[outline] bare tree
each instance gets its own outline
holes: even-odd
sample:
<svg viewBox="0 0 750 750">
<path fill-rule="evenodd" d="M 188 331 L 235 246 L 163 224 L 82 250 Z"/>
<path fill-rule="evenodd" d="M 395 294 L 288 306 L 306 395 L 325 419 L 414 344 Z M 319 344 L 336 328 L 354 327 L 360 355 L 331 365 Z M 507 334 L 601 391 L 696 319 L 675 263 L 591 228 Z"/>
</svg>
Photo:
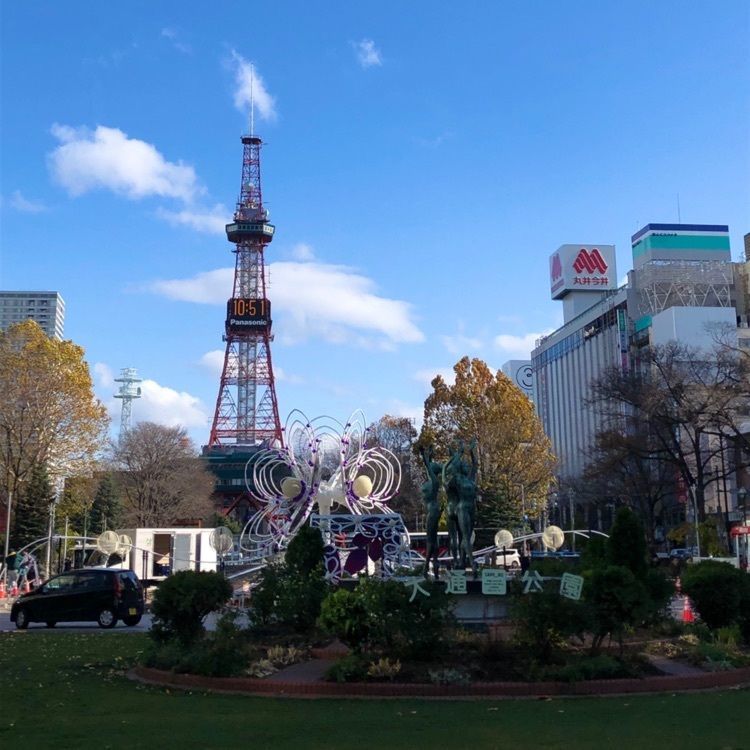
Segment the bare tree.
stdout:
<svg viewBox="0 0 750 750">
<path fill-rule="evenodd" d="M 214 479 L 198 456 L 184 429 L 167 427 L 149 422 L 141 422 L 127 432 L 113 451 L 114 466 L 119 470 L 118 482 L 123 498 L 123 523 L 141 527 L 154 527 L 193 522 L 207 518 L 214 509 L 211 495 L 214 485 Z"/>
<path fill-rule="evenodd" d="M 399 460 L 401 471 L 401 482 L 399 494 L 390 501 L 391 507 L 402 515 L 408 527 L 414 529 L 423 512 L 423 506 L 420 494 L 420 475 L 415 463 L 415 457 L 412 451 L 413 444 L 417 437 L 417 432 L 410 418 L 385 415 L 368 427 L 367 446 L 378 446 L 391 451 Z"/>
<path fill-rule="evenodd" d="M 638 367 L 626 373 L 613 368 L 592 384 L 592 403 L 603 416 L 612 442 L 619 435 L 620 449 L 636 459 L 671 465 L 694 504 L 700 522 L 704 522 L 706 515 L 706 490 L 713 484 L 727 479 L 739 467 L 736 462 L 724 460 L 728 441 L 747 448 L 747 440 L 742 431 L 750 395 L 750 361 L 735 350 L 719 344 L 710 353 L 674 341 L 664 346 L 650 347 L 641 352 Z M 741 462 L 748 454 L 737 450 Z"/>
<path fill-rule="evenodd" d="M 657 541 L 656 534 L 660 514 L 674 496 L 675 482 L 675 468 L 671 463 L 652 460 L 655 451 L 650 451 L 648 447 L 651 437 L 645 429 L 633 434 L 624 434 L 615 430 L 605 430 L 598 434 L 582 479 L 577 485 L 576 496 L 596 509 L 600 519 L 604 506 L 614 504 L 626 504 L 642 519 L 649 543 L 653 547 Z"/>
</svg>

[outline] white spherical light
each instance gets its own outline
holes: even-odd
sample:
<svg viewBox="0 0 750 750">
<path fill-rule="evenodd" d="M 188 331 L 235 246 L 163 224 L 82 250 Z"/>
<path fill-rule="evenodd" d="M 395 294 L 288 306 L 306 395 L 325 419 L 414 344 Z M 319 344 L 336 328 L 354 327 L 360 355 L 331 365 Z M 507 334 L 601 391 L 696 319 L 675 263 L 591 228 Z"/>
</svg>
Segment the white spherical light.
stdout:
<svg viewBox="0 0 750 750">
<path fill-rule="evenodd" d="M 302 488 L 301 481 L 293 477 L 287 477 L 282 481 L 281 486 L 282 493 L 284 497 L 291 500 L 300 495 Z"/>
<path fill-rule="evenodd" d="M 371 494 L 373 487 L 372 479 L 365 475 L 358 475 L 355 479 L 352 485 L 352 492 L 359 498 L 366 498 Z"/>
</svg>

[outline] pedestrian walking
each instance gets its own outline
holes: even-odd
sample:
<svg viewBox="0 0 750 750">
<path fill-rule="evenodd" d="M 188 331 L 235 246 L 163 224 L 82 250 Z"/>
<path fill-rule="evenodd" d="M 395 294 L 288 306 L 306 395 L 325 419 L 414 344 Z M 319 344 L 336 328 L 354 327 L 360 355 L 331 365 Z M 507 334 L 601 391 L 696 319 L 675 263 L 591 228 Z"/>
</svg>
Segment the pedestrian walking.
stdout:
<svg viewBox="0 0 750 750">
<path fill-rule="evenodd" d="M 530 567 L 530 556 L 527 548 L 525 547 L 521 550 L 520 560 L 520 564 L 522 573 L 526 573 Z"/>
<path fill-rule="evenodd" d="M 17 572 L 16 567 L 18 560 L 18 556 L 15 550 L 13 549 L 5 559 L 5 567 L 7 575 L 7 583 L 10 588 L 17 580 Z"/>
</svg>

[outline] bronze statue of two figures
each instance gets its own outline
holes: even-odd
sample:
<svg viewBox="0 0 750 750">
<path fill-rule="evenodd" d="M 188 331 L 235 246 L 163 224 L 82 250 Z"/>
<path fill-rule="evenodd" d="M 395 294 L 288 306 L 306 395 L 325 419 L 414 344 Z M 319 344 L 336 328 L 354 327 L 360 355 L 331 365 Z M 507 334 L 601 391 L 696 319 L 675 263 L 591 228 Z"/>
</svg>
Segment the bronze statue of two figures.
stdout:
<svg viewBox="0 0 750 750">
<path fill-rule="evenodd" d="M 426 509 L 426 558 L 424 574 L 428 574 L 431 560 L 435 577 L 439 577 L 438 542 L 438 529 L 441 512 L 439 493 L 441 482 L 444 488 L 446 497 L 446 511 L 450 554 L 454 568 L 463 569 L 470 567 L 476 572 L 476 564 L 473 557 L 473 543 L 477 488 L 476 482 L 477 470 L 476 441 L 472 441 L 468 449 L 462 441 L 453 450 L 448 460 L 443 464 L 433 460 L 433 446 L 420 451 L 427 473 L 427 481 L 421 486 Z M 469 462 L 465 457 L 468 452 Z"/>
</svg>

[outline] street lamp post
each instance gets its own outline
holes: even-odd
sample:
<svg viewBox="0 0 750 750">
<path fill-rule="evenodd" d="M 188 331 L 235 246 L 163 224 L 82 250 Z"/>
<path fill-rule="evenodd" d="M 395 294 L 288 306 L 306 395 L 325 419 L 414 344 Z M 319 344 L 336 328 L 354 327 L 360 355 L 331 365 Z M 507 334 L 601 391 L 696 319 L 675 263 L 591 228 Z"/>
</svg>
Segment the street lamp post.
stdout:
<svg viewBox="0 0 750 750">
<path fill-rule="evenodd" d="M 575 529 L 575 504 L 573 492 L 569 492 L 570 518 L 570 522 L 572 551 L 575 552 L 576 548 Z"/>
<path fill-rule="evenodd" d="M 11 522 L 11 515 L 13 495 L 13 491 L 9 486 L 6 497 L 6 523 L 3 560 L 3 579 L 7 585 L 8 579 L 8 571 L 6 561 L 9 555 L 9 546 Z"/>
<path fill-rule="evenodd" d="M 697 556 L 699 559 L 701 556 L 700 535 L 699 530 L 699 519 L 697 502 L 697 498 L 696 498 L 693 484 L 688 485 L 688 493 L 692 501 L 692 507 L 694 518 L 694 522 Z"/>
<path fill-rule="evenodd" d="M 742 569 L 744 559 L 746 569 L 746 564 L 750 553 L 750 549 L 748 549 L 748 535 L 736 535 L 736 542 L 737 564 Z M 741 517 L 740 522 L 742 526 L 747 526 L 747 519 L 746 500 L 748 492 L 744 487 L 737 488 L 737 499 L 738 511 L 741 505 Z M 740 550 L 743 539 L 744 541 L 744 549 L 741 555 Z"/>
</svg>

